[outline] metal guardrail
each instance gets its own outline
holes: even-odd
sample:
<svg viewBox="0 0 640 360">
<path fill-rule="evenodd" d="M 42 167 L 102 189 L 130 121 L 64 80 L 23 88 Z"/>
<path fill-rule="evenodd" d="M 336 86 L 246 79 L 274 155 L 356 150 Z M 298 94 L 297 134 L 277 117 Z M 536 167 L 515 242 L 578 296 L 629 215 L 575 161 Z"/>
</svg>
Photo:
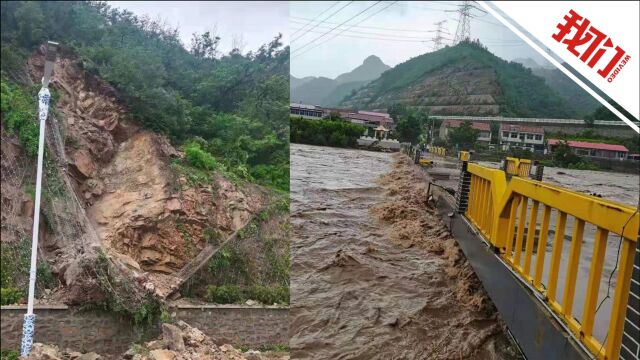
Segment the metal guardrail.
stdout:
<svg viewBox="0 0 640 360">
<path fill-rule="evenodd" d="M 491 121 L 513 123 L 529 123 L 552 124 L 557 124 L 564 125 L 568 124 L 575 125 L 586 125 L 585 121 L 580 119 L 563 119 L 541 118 L 516 118 L 498 117 L 466 116 L 435 115 L 434 115 L 429 118 L 445 120 L 449 119 L 458 120 L 481 121 Z M 628 126 L 624 121 L 617 121 L 595 120 L 593 125 L 602 126 L 619 126 L 623 127 Z"/>
<path fill-rule="evenodd" d="M 532 163 L 531 160 L 526 159 L 522 159 L 507 157 L 505 161 L 505 171 L 510 175 L 522 177 L 526 178 L 529 177 Z"/>
<path fill-rule="evenodd" d="M 469 163 L 467 169 L 471 176 L 468 197 L 468 206 L 465 216 L 500 254 L 506 263 L 538 292 L 552 310 L 567 326 L 576 338 L 598 359 L 618 359 L 620 354 L 627 304 L 629 296 L 635 251 L 640 224 L 640 215 L 636 208 L 540 182 L 514 176 L 507 182 L 506 172 Z M 607 243 L 608 234 L 616 234 L 622 238 L 617 278 L 605 344 L 601 343 L 592 335 Z M 590 267 L 582 317 L 578 320 L 572 314 L 578 269 L 580 259 L 589 259 Z M 564 237 L 568 215 L 575 218 L 566 271 L 566 279 L 562 299 L 556 298 Z M 542 283 L 543 270 L 551 216 L 554 211 L 556 215 L 555 234 L 553 238 L 548 280 L 546 288 Z M 593 254 L 581 254 L 585 223 L 594 224 L 596 231 Z M 539 229 L 535 265 L 532 261 L 537 229 Z M 537 217 L 542 206 L 542 218 L 538 228 Z M 521 173 L 512 161 L 511 172 Z"/>
<path fill-rule="evenodd" d="M 429 151 L 431 153 L 437 156 L 444 157 L 446 157 L 447 151 L 447 149 L 443 147 L 437 147 L 428 145 L 427 148 Z"/>
</svg>

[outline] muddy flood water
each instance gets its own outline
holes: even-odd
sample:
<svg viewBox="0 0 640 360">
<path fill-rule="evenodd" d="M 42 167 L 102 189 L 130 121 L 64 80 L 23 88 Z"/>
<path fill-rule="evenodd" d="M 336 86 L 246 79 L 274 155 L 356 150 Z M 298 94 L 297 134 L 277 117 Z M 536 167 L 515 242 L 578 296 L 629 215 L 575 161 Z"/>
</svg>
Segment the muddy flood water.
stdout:
<svg viewBox="0 0 640 360">
<path fill-rule="evenodd" d="M 423 202 L 426 191 L 421 185 L 420 171 L 405 164 L 394 165 L 400 157 L 392 154 L 291 144 L 291 210 L 293 226 L 291 284 L 291 358 L 329 359 L 508 359 L 517 357 L 517 352 L 505 332 L 504 327 L 468 264 L 442 224 Z"/>
</svg>

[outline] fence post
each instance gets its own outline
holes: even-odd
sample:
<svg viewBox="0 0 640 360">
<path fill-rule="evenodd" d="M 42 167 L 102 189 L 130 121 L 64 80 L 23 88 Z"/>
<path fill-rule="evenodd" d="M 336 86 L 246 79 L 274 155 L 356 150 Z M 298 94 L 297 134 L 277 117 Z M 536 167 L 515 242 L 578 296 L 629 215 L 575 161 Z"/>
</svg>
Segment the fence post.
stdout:
<svg viewBox="0 0 640 360">
<path fill-rule="evenodd" d="M 640 344 L 637 342 L 640 337 L 640 332 L 638 329 L 638 325 L 640 317 L 640 292 L 639 288 L 640 280 L 640 233 L 636 245 L 635 257 L 632 275 L 632 279 L 625 318 L 622 341 L 622 345 L 620 353 L 620 359 L 627 360 L 636 360 L 640 359 Z"/>
<path fill-rule="evenodd" d="M 468 206 L 468 200 L 471 174 L 467 171 L 468 161 L 463 161 L 459 178 L 458 188 L 456 192 L 456 212 L 460 214 L 465 213 Z"/>
</svg>

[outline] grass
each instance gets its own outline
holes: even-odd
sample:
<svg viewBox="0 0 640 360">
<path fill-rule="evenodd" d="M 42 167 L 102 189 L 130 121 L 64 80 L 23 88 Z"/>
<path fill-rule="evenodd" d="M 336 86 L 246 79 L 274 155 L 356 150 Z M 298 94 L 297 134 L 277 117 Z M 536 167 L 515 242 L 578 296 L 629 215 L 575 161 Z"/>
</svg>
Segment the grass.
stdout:
<svg viewBox="0 0 640 360">
<path fill-rule="evenodd" d="M 0 351 L 0 360 L 15 360 L 19 359 L 20 355 L 18 351 L 16 350 L 11 350 L 3 349 L 1 350 Z"/>
<path fill-rule="evenodd" d="M 212 285 L 208 285 L 206 291 L 206 301 L 218 304 L 240 304 L 250 300 L 254 300 L 266 305 L 279 304 L 289 304 L 289 290 L 288 286 L 273 286 L 255 285 L 243 288 L 237 285 L 222 285 L 218 286 Z"/>
</svg>

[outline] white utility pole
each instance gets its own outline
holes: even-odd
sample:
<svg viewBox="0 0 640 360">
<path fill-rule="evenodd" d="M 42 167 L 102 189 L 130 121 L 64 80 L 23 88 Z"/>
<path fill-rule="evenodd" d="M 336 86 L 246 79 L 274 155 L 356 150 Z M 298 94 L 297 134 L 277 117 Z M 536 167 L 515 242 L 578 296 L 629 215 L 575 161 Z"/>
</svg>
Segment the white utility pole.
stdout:
<svg viewBox="0 0 640 360">
<path fill-rule="evenodd" d="M 39 107 L 38 111 L 39 125 L 39 139 L 35 196 L 33 229 L 32 232 L 32 243 L 27 312 L 24 317 L 23 328 L 23 334 L 21 348 L 21 356 L 27 356 L 32 349 L 35 324 L 35 315 L 33 311 L 36 277 L 37 252 L 38 248 L 39 217 L 40 211 L 42 176 L 45 134 L 45 128 L 50 100 L 50 93 L 48 87 L 50 79 L 56 59 L 56 55 L 58 43 L 48 41 L 45 58 L 44 74 L 42 80 L 42 87 L 38 94 L 38 99 Z"/>
</svg>

